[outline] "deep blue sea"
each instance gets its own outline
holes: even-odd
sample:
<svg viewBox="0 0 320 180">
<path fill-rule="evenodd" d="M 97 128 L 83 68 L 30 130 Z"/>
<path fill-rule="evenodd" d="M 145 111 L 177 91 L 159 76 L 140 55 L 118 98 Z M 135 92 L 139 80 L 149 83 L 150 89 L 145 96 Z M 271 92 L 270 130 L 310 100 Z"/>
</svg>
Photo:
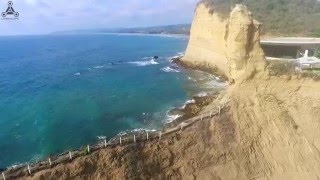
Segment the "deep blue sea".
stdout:
<svg viewBox="0 0 320 180">
<path fill-rule="evenodd" d="M 166 115 L 169 109 L 181 106 L 194 95 L 205 91 L 216 85 L 215 77 L 203 75 L 199 72 L 190 72 L 178 68 L 169 63 L 170 58 L 184 51 L 188 41 L 187 37 L 175 37 L 139 35 L 93 34 L 89 35 L 56 35 L 0 37 L 0 168 L 16 164 L 39 160 L 53 154 L 62 152 L 96 142 L 98 136 L 105 136 L 109 139 L 122 131 L 140 128 L 156 129 L 171 118 Z M 159 56 L 159 59 L 153 59 L 152 56 Z"/>
</svg>

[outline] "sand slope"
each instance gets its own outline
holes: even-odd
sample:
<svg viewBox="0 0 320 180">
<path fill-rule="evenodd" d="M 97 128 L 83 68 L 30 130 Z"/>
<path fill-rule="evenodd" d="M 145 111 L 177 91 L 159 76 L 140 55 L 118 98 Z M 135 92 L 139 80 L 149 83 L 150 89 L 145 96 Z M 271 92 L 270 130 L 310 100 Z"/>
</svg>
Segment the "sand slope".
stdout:
<svg viewBox="0 0 320 180">
<path fill-rule="evenodd" d="M 110 150 L 105 150 L 94 153 L 86 157 L 82 157 L 71 163 L 60 165 L 52 169 L 38 173 L 31 179 L 54 179 L 58 178 L 65 179 L 184 179 L 317 179 L 320 175 L 320 118 L 320 89 L 319 83 L 308 80 L 291 79 L 276 77 L 271 77 L 267 80 L 251 80 L 233 86 L 218 99 L 206 108 L 209 109 L 221 103 L 221 99 L 227 97 L 227 107 L 223 110 L 221 115 L 196 124 L 192 127 L 181 132 L 177 133 L 162 141 L 121 147 Z"/>
<path fill-rule="evenodd" d="M 250 14 L 244 6 L 239 5 L 233 11 L 228 22 L 229 30 L 226 43 L 227 51 L 222 55 L 223 65 L 233 83 L 226 91 L 221 93 L 218 98 L 202 111 L 207 112 L 221 105 L 226 105 L 221 114 L 205 121 L 200 121 L 189 128 L 174 134 L 162 140 L 102 150 L 75 160 L 71 163 L 61 164 L 51 169 L 42 171 L 30 177 L 22 175 L 21 179 L 187 179 L 216 180 L 229 179 L 316 179 L 320 179 L 320 83 L 309 78 L 302 78 L 296 75 L 272 76 L 265 67 L 264 59 L 259 42 L 259 25 L 252 19 Z M 206 35 L 191 37 L 189 47 L 197 51 L 186 55 L 184 61 L 195 64 L 204 62 L 208 60 L 213 64 L 220 66 L 215 59 L 211 59 L 212 54 L 208 53 L 207 59 L 203 59 L 207 50 L 202 51 L 202 45 L 196 46 L 195 39 L 199 38 L 198 42 L 205 40 Z M 202 58 L 190 60 L 190 56 L 196 58 L 199 54 Z M 204 29 L 202 33 L 210 33 Z M 205 8 L 200 5 L 200 9 Z"/>
</svg>

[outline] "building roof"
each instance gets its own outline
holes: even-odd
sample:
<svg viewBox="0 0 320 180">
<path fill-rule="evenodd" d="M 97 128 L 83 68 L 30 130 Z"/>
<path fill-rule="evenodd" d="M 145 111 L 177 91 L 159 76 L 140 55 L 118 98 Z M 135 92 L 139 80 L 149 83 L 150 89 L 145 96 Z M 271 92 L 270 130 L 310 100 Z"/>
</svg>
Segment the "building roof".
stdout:
<svg viewBox="0 0 320 180">
<path fill-rule="evenodd" d="M 262 45 L 284 45 L 288 46 L 305 45 L 320 46 L 320 38 L 314 38 L 296 37 L 285 37 L 281 38 L 278 38 L 262 39 L 261 42 Z"/>
</svg>

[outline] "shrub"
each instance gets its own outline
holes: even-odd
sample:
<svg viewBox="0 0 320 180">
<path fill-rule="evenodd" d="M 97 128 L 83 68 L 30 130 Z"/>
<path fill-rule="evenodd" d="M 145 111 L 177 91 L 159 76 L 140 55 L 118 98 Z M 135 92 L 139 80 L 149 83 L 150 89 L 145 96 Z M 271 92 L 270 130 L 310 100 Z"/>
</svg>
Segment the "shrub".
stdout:
<svg viewBox="0 0 320 180">
<path fill-rule="evenodd" d="M 284 60 L 282 61 L 276 61 L 268 62 L 267 68 L 269 71 L 270 75 L 276 76 L 285 75 L 290 75 L 295 73 L 295 69 L 296 65 L 294 62 L 289 62 Z"/>
<path fill-rule="evenodd" d="M 212 12 L 216 12 L 220 13 L 224 16 L 228 16 L 230 11 L 231 7 L 238 3 L 241 3 L 247 5 L 249 9 L 253 14 L 254 19 L 255 18 L 263 24 L 262 29 L 262 33 L 276 34 L 277 35 L 279 34 L 287 36 L 298 35 L 310 35 L 320 37 L 319 24 L 318 24 L 320 16 L 320 1 L 316 0 L 203 0 L 206 6 L 210 8 Z"/>
</svg>

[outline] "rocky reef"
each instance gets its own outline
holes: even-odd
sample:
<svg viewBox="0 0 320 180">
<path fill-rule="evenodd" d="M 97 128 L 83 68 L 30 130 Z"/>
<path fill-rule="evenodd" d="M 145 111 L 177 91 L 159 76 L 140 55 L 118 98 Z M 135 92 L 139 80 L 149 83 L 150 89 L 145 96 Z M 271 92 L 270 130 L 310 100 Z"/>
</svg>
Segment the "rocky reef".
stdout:
<svg viewBox="0 0 320 180">
<path fill-rule="evenodd" d="M 253 19 L 248 9 L 242 5 L 235 6 L 231 12 L 229 17 L 225 18 L 207 8 L 204 4 L 200 3 L 197 8 L 192 28 L 190 40 L 186 54 L 181 61 L 189 66 L 219 69 L 228 76 L 230 82 L 235 82 L 225 91 L 220 93 L 215 100 L 205 107 L 199 114 L 208 112 L 219 107 L 224 107 L 218 115 L 196 123 L 159 141 L 145 142 L 121 146 L 110 149 L 104 149 L 66 163 L 36 173 L 31 176 L 23 174 L 20 179 L 187 179 L 211 179 L 215 180 L 236 179 L 316 179 L 320 179 L 320 84 L 312 79 L 291 75 L 273 76 L 268 72 L 259 41 L 259 30 L 261 25 Z"/>
</svg>

